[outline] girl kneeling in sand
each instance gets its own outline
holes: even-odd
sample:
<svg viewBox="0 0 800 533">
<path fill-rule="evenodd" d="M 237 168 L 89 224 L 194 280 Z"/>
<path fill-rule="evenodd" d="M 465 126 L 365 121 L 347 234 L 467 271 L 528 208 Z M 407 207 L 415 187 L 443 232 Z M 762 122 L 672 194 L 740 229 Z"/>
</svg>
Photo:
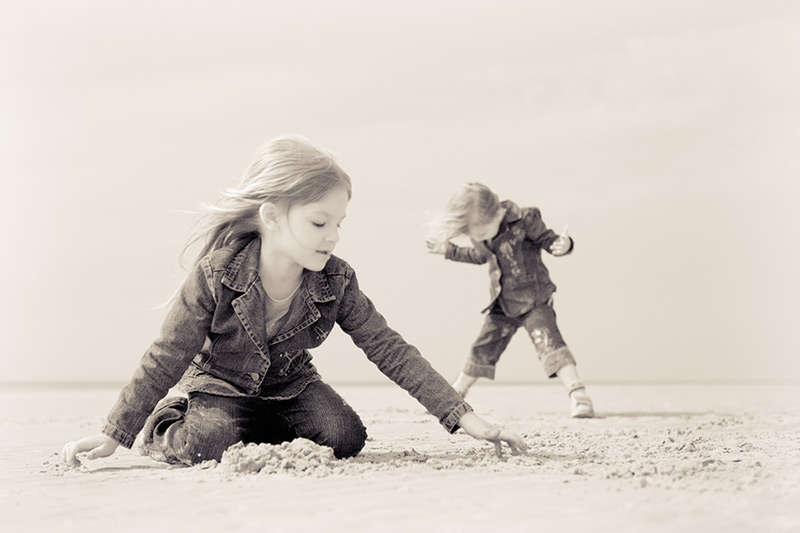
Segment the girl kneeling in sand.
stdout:
<svg viewBox="0 0 800 533">
<path fill-rule="evenodd" d="M 556 287 L 550 280 L 548 271 L 541 258 L 541 249 L 559 257 L 571 253 L 574 243 L 565 230 L 561 236 L 546 227 L 537 208 L 531 207 L 521 208 L 511 201 L 501 201 L 493 191 L 483 184 L 472 182 L 464 185 L 456 192 L 433 225 L 433 231 L 426 244 L 431 253 L 443 254 L 450 260 L 479 264 L 490 263 L 491 302 L 484 310 L 487 314 L 478 339 L 474 342 L 464 367 L 454 384 L 455 389 L 464 396 L 479 377 L 493 379 L 497 361 L 520 326 L 524 327 L 531 337 L 538 356 L 548 377 L 559 377 L 567 389 L 571 402 L 571 417 L 589 418 L 594 416 L 593 405 L 578 375 L 574 357 L 564 341 L 557 326 L 552 296 Z M 472 246 L 459 246 L 449 241 L 460 236 L 469 236 Z"/>
<path fill-rule="evenodd" d="M 299 136 L 286 136 L 271 140 L 247 172 L 238 188 L 227 191 L 217 205 L 209 208 L 204 225 L 190 242 L 205 243 L 194 267 L 174 298 L 158 339 L 148 348 L 130 382 L 124 387 L 100 433 L 64 445 L 63 458 L 70 466 L 80 465 L 77 455 L 86 451 L 88 459 L 110 456 L 119 445 L 130 448 L 142 429 L 142 450 L 157 460 L 190 465 L 221 457 L 224 450 L 238 441 L 275 444 L 301 437 L 332 448 L 337 458 L 356 456 L 365 444 L 367 433 L 358 415 L 317 373 L 308 350 L 320 345 L 336 323 L 383 373 L 413 396 L 451 433 L 460 427 L 473 437 L 493 442 L 499 454 L 505 441 L 514 453 L 527 449 L 520 436 L 493 426 L 477 416 L 459 394 L 437 373 L 420 353 L 389 326 L 361 290 L 351 265 L 331 254 L 339 240 L 339 229 L 351 196 L 350 178 L 335 162 L 331 154 Z M 187 397 L 163 397 L 180 380 Z"/>
</svg>

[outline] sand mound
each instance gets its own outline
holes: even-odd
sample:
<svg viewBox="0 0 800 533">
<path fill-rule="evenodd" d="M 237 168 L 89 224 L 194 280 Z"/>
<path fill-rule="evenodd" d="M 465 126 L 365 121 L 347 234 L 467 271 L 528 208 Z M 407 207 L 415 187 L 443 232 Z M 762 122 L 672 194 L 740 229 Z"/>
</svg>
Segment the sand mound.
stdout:
<svg viewBox="0 0 800 533">
<path fill-rule="evenodd" d="M 439 454 L 421 453 L 412 448 L 399 451 L 363 452 L 354 458 L 336 459 L 331 448 L 319 445 L 307 439 L 299 438 L 279 445 L 244 443 L 240 442 L 231 446 L 224 452 L 220 462 L 210 461 L 194 466 L 195 470 L 213 470 L 227 477 L 255 474 L 287 474 L 293 476 L 323 477 L 333 475 L 343 475 L 362 476 L 381 471 L 414 470 L 420 469 L 433 470 L 465 470 L 479 468 L 486 468 L 493 471 L 524 469 L 541 465 L 541 461 L 533 456 L 506 456 L 499 458 L 495 456 L 493 446 L 485 446 L 478 449 L 471 447 L 459 447 L 455 451 Z"/>
<path fill-rule="evenodd" d="M 228 448 L 223 454 L 218 467 L 222 472 L 230 474 L 251 473 L 267 474 L 286 473 L 294 475 L 321 476 L 328 475 L 334 472 L 336 459 L 331 448 L 319 445 L 307 439 L 301 438 L 277 445 L 265 444 L 244 444 L 240 442 Z"/>
</svg>

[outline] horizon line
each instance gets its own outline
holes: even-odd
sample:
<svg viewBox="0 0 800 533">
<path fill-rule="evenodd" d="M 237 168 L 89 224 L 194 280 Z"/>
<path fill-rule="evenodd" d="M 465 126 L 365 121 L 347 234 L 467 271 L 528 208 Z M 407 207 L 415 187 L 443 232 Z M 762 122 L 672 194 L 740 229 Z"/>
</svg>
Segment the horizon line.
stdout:
<svg viewBox="0 0 800 533">
<path fill-rule="evenodd" d="M 800 380 L 784 379 L 751 379 L 719 379 L 715 380 L 707 379 L 660 379 L 598 380 L 588 381 L 587 385 L 594 386 L 682 385 L 795 385 L 800 384 Z M 64 389 L 85 388 L 90 389 L 123 388 L 128 382 L 116 380 L 0 380 L 0 389 L 39 388 L 53 388 Z M 481 386 L 499 387 L 510 386 L 562 386 L 557 380 L 509 380 L 499 381 L 483 380 Z M 388 380 L 322 380 L 333 386 L 396 386 L 396 384 Z"/>
</svg>

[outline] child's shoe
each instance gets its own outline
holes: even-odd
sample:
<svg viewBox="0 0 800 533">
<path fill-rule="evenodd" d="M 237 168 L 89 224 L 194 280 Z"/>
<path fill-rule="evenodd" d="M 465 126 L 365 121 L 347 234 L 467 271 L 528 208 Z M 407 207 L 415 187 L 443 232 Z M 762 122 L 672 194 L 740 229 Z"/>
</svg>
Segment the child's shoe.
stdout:
<svg viewBox="0 0 800 533">
<path fill-rule="evenodd" d="M 582 382 L 578 382 L 571 385 L 569 389 L 569 394 L 571 401 L 571 418 L 593 418 L 594 416 L 593 404 L 590 398 L 585 391 L 585 387 Z"/>
</svg>

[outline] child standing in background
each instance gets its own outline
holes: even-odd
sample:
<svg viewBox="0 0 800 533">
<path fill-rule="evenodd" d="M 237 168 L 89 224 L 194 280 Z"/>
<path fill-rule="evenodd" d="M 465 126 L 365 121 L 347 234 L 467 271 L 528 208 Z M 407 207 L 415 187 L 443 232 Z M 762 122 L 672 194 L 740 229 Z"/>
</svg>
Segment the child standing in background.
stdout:
<svg viewBox="0 0 800 533">
<path fill-rule="evenodd" d="M 471 408 L 419 352 L 390 327 L 360 288 L 353 268 L 333 253 L 351 194 L 350 179 L 329 153 L 299 136 L 284 136 L 271 141 L 251 166 L 237 188 L 227 190 L 217 205 L 211 207 L 194 241 L 204 245 L 193 268 L 173 300 L 159 337 L 146 351 L 130 382 L 123 389 L 100 433 L 64 445 L 63 458 L 71 466 L 80 465 L 78 454 L 85 453 L 88 459 L 109 456 L 121 445 L 130 448 L 141 430 L 143 451 L 156 460 L 189 465 L 220 458 L 226 449 L 237 442 L 275 444 L 301 437 L 332 448 L 337 459 L 357 455 L 368 437 L 358 414 L 316 373 L 309 350 L 322 344 L 336 323 L 382 372 L 420 402 L 451 434 L 460 427 L 473 437 L 493 442 L 498 453 L 505 441 L 515 453 L 527 448 L 520 436 L 493 426 L 477 416 Z M 179 381 L 187 397 L 163 397 Z"/>
<path fill-rule="evenodd" d="M 498 196 L 487 186 L 473 181 L 460 187 L 433 225 L 433 230 L 426 243 L 430 252 L 444 255 L 449 260 L 479 264 L 490 263 L 491 303 L 482 311 L 487 313 L 483 327 L 453 387 L 464 397 L 479 377 L 494 379 L 495 365 L 520 325 L 526 329 L 532 340 L 539 359 L 548 377 L 558 376 L 566 388 L 571 401 L 571 417 L 590 418 L 594 416 L 593 405 L 577 372 L 575 360 L 559 332 L 553 307 L 553 294 L 556 289 L 541 258 L 542 249 L 557 257 L 571 253 L 574 244 L 566 229 L 560 236 L 546 227 L 536 207 L 521 208 L 511 201 L 499 201 Z M 458 246 L 450 241 L 458 236 L 468 236 L 472 243 L 471 247 Z"/>
</svg>

